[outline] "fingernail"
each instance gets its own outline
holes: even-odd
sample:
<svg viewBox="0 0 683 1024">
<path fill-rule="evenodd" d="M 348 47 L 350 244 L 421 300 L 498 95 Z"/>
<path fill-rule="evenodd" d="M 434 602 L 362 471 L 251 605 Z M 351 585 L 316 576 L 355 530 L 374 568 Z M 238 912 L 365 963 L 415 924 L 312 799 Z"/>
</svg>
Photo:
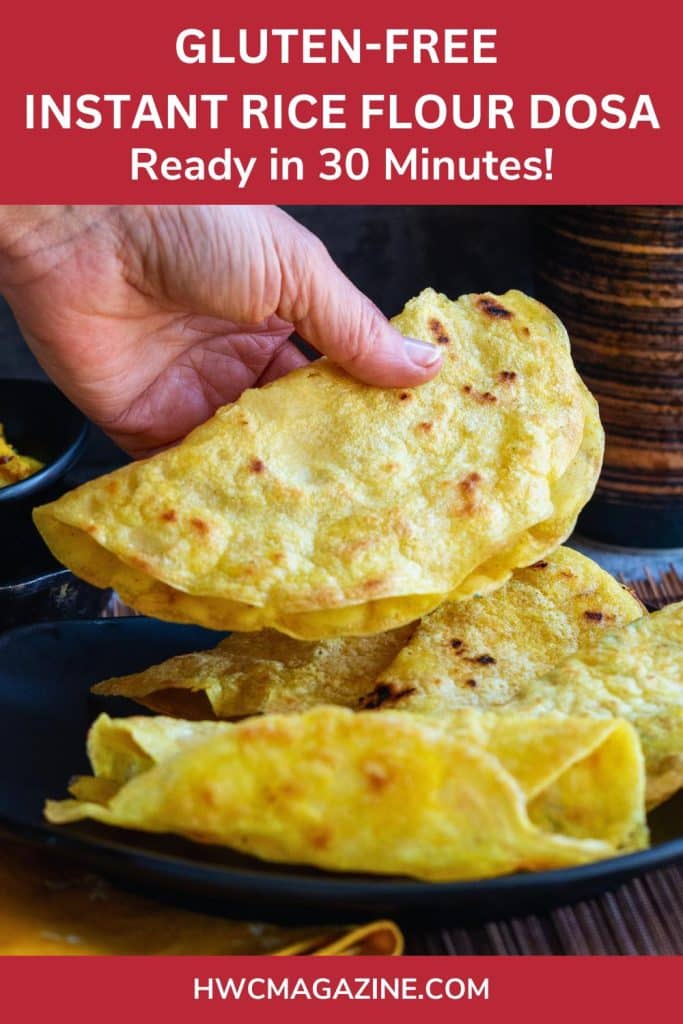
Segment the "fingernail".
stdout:
<svg viewBox="0 0 683 1024">
<path fill-rule="evenodd" d="M 427 368 L 435 365 L 442 357 L 442 352 L 435 344 L 407 337 L 404 341 L 404 347 L 409 360 L 414 364 L 422 368 Z"/>
</svg>

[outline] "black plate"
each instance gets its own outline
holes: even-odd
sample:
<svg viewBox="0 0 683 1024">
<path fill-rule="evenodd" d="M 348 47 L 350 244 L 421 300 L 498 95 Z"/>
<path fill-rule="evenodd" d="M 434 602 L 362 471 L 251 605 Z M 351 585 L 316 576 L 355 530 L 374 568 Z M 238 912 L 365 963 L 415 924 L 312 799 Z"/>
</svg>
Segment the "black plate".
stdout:
<svg viewBox="0 0 683 1024">
<path fill-rule="evenodd" d="M 52 847 L 123 882 L 168 893 L 181 902 L 248 913 L 250 917 L 275 920 L 351 920 L 377 915 L 447 919 L 451 923 L 525 913 L 591 896 L 635 874 L 683 857 L 683 793 L 652 815 L 653 847 L 646 851 L 569 870 L 517 875 L 476 882 L 429 884 L 403 879 L 329 874 L 311 869 L 273 865 L 216 848 L 202 846 L 171 837 L 152 836 L 86 823 L 57 828 L 44 823 L 41 810 L 45 797 L 63 797 L 70 776 L 88 769 L 84 752 L 86 729 L 94 717 L 104 709 L 115 715 L 140 712 L 130 701 L 91 697 L 88 687 L 100 678 L 135 671 L 173 655 L 215 645 L 218 635 L 198 628 L 177 626 L 141 618 L 43 624 L 15 629 L 0 637 L 0 828 Z"/>
</svg>

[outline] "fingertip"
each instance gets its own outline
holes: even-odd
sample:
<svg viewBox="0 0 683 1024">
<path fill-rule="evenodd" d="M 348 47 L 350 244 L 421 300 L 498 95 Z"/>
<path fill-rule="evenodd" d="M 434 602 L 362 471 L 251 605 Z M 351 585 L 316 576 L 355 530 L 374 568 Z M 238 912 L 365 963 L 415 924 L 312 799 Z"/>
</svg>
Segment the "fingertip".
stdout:
<svg viewBox="0 0 683 1024">
<path fill-rule="evenodd" d="M 381 335 L 381 342 L 377 342 L 365 353 L 363 358 L 340 363 L 349 373 L 365 383 L 378 387 L 393 388 L 416 387 L 429 381 L 440 371 L 443 361 L 443 353 L 436 345 L 413 338 L 407 338 L 387 323 Z"/>
<path fill-rule="evenodd" d="M 435 373 L 437 367 L 442 361 L 442 352 L 435 344 L 410 337 L 405 337 L 400 335 L 407 360 L 420 369 L 432 369 Z"/>
<path fill-rule="evenodd" d="M 390 326 L 392 336 L 391 357 L 388 361 L 387 370 L 391 377 L 386 386 L 398 387 L 415 386 L 428 382 L 437 375 L 443 364 L 443 351 L 435 344 L 412 337 L 406 337 Z"/>
</svg>

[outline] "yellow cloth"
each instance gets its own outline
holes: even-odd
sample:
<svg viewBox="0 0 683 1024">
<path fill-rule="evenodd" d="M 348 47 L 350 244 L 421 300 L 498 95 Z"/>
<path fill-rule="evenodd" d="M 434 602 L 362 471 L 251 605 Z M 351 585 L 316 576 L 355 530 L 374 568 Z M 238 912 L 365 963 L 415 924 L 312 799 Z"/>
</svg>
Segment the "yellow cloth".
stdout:
<svg viewBox="0 0 683 1024">
<path fill-rule="evenodd" d="M 286 928 L 270 924 L 236 921 L 174 908 L 152 899 L 116 889 L 104 879 L 41 851 L 4 841 L 0 847 L 0 955 L 259 955 L 401 955 L 404 944 L 401 932 L 392 921 L 377 921 L 358 927 L 304 927 Z"/>
</svg>

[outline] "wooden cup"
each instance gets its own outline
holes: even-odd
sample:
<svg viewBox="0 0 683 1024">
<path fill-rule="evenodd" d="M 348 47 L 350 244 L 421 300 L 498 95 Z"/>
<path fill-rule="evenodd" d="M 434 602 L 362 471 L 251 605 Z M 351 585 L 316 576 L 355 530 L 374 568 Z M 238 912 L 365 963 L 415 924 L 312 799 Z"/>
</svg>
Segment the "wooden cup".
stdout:
<svg viewBox="0 0 683 1024">
<path fill-rule="evenodd" d="M 597 539 L 626 546 L 653 547 L 683 546 L 683 207 L 548 207 L 535 211 L 535 270 L 538 297 L 561 317 L 570 335 L 574 359 L 585 381 L 598 400 L 607 438 L 604 468 L 595 495 L 581 516 L 579 530 Z"/>
</svg>

